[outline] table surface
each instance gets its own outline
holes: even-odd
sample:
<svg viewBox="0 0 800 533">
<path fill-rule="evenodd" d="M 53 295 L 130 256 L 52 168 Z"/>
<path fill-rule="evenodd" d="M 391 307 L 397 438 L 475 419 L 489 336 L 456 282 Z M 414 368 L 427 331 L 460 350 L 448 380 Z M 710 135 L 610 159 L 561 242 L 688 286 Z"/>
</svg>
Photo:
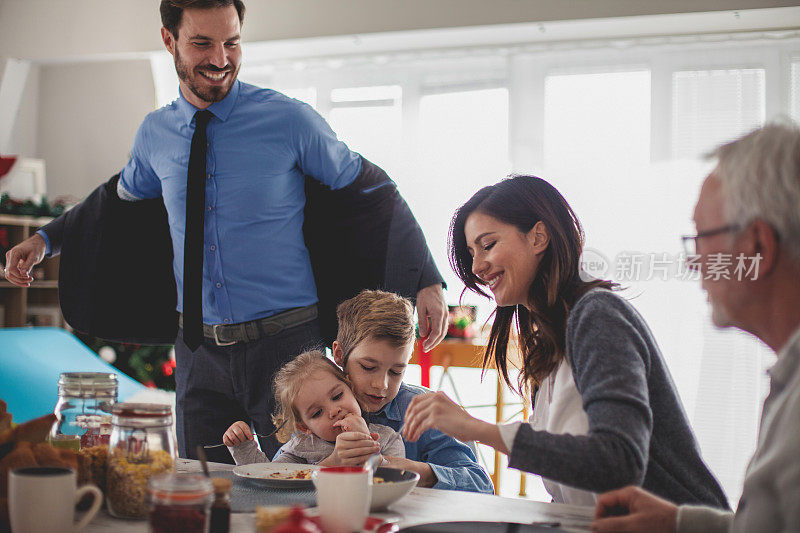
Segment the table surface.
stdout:
<svg viewBox="0 0 800 533">
<path fill-rule="evenodd" d="M 592 508 L 508 498 L 483 494 L 421 488 L 415 488 L 411 493 L 391 506 L 389 512 L 373 513 L 372 516 L 397 519 L 401 528 L 431 523 L 458 521 L 495 522 L 499 520 L 527 524 L 535 522 L 560 522 L 563 531 L 588 532 L 593 512 Z M 101 510 L 84 531 L 89 532 L 139 533 L 148 531 L 147 522 L 118 519 L 110 516 L 105 510 Z M 255 513 L 232 513 L 230 532 L 253 532 L 255 528 Z M 177 459 L 176 470 L 182 473 L 198 473 L 202 470 L 197 460 Z M 232 470 L 233 465 L 209 463 L 209 471 Z"/>
</svg>

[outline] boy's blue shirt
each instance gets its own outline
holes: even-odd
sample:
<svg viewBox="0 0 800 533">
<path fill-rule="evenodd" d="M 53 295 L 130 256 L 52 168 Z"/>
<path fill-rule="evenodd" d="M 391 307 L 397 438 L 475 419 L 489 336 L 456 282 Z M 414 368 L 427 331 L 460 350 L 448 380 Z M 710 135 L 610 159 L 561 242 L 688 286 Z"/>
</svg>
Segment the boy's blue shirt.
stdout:
<svg viewBox="0 0 800 533">
<path fill-rule="evenodd" d="M 494 490 L 491 480 L 485 470 L 478 463 L 474 453 L 470 447 L 454 438 L 446 435 L 437 430 L 428 430 L 415 442 L 404 441 L 406 458 L 415 461 L 429 463 L 438 480 L 433 488 L 438 489 L 467 491 L 493 494 Z M 403 422 L 406 409 L 414 396 L 432 391 L 423 387 L 402 383 L 396 397 L 377 413 L 363 413 L 365 420 L 369 423 L 382 424 L 398 431 Z M 275 456 L 281 455 L 280 449 Z"/>
<path fill-rule="evenodd" d="M 431 467 L 438 480 L 433 488 L 477 492 L 493 494 L 494 490 L 491 480 L 485 470 L 479 464 L 471 448 L 462 442 L 439 431 L 431 429 L 423 433 L 416 442 L 404 442 L 407 459 L 428 463 Z M 423 387 L 402 383 L 396 397 L 377 413 L 363 413 L 368 422 L 389 426 L 397 432 L 402 424 L 406 410 L 413 397 L 431 391 Z"/>
</svg>

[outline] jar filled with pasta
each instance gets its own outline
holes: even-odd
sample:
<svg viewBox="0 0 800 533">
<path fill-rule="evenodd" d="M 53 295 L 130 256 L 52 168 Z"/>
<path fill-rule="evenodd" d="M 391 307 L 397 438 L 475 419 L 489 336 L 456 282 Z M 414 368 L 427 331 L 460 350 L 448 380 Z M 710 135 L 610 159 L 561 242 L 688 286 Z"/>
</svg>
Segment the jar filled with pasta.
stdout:
<svg viewBox="0 0 800 533">
<path fill-rule="evenodd" d="M 122 518 L 146 518 L 148 513 L 147 504 L 147 481 L 154 475 L 173 471 L 176 457 L 176 441 L 172 426 L 172 410 L 170 405 L 134 403 L 118 403 L 112 409 L 112 429 L 109 448 L 106 494 L 109 512 L 114 516 Z"/>
</svg>

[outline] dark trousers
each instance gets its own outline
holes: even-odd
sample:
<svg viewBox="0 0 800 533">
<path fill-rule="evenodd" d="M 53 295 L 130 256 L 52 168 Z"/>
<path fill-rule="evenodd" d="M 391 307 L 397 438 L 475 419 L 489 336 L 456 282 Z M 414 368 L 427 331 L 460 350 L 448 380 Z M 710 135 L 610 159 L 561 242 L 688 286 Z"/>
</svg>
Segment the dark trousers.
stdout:
<svg viewBox="0 0 800 533">
<path fill-rule="evenodd" d="M 278 369 L 305 350 L 319 348 L 323 343 L 317 319 L 247 343 L 241 342 L 228 346 L 219 346 L 211 339 L 205 338 L 203 344 L 192 353 L 183 341 L 183 331 L 179 330 L 175 346 L 176 359 L 177 435 L 179 457 L 197 459 L 196 446 L 222 443 L 223 434 L 234 421 L 241 420 L 250 424 L 258 434 L 267 435 L 275 429 L 271 419 L 275 407 L 271 381 Z M 208 461 L 234 463 L 226 447 L 205 449 Z M 270 459 L 281 445 L 274 437 L 258 438 L 262 450 Z"/>
</svg>

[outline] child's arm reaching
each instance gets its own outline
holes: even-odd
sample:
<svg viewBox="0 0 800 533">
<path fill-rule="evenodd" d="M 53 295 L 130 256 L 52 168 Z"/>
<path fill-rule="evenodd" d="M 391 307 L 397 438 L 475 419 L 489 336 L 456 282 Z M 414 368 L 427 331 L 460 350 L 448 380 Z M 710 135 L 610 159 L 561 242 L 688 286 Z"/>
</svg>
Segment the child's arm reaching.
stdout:
<svg viewBox="0 0 800 533">
<path fill-rule="evenodd" d="M 223 436 L 223 442 L 227 447 L 237 465 L 246 464 L 269 462 L 269 460 L 264 453 L 259 450 L 251 430 L 249 426 L 243 421 L 237 421 L 228 428 Z"/>
</svg>

